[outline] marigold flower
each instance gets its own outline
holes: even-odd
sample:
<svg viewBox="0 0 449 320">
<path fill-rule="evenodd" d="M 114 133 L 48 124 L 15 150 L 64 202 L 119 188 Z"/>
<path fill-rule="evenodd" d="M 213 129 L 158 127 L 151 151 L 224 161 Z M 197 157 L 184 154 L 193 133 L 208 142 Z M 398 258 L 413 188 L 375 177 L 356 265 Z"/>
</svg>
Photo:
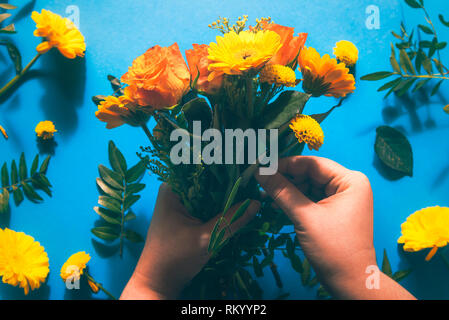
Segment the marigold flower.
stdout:
<svg viewBox="0 0 449 320">
<path fill-rule="evenodd" d="M 309 47 L 309 48 L 306 47 L 302 49 L 298 58 L 298 63 L 303 76 L 303 89 L 308 93 L 315 97 L 318 97 L 323 95 L 336 97 L 337 98 L 344 97 L 355 90 L 355 80 L 353 75 L 349 73 L 349 70 L 344 63 L 338 63 L 336 59 L 331 59 L 329 55 L 325 55 L 321 58 L 320 54 L 313 48 Z"/>
<path fill-rule="evenodd" d="M 126 95 L 118 97 L 112 96 L 106 97 L 104 101 L 101 101 L 95 114 L 98 119 L 103 122 L 107 122 L 107 128 L 112 129 L 120 126 L 127 122 L 125 120 L 131 116 L 131 111 L 125 106 L 128 104 L 133 102 Z"/>
<path fill-rule="evenodd" d="M 297 58 L 300 51 L 304 46 L 307 39 L 307 33 L 299 33 L 298 36 L 294 36 L 294 28 L 288 27 L 273 23 L 269 23 L 268 21 L 263 21 L 262 26 L 263 30 L 268 30 L 276 32 L 281 38 L 281 42 L 282 46 L 280 50 L 271 58 L 268 64 L 278 64 L 286 66 L 292 62 Z"/>
<path fill-rule="evenodd" d="M 343 40 L 338 42 L 337 42 L 333 52 L 337 59 L 342 62 L 346 64 L 347 67 L 351 67 L 351 66 L 355 65 L 358 60 L 358 50 L 356 46 L 351 42 L 349 41 Z"/>
<path fill-rule="evenodd" d="M 35 131 L 38 137 L 44 140 L 47 140 L 52 139 L 57 131 L 53 122 L 49 121 L 41 121 L 43 122 L 39 122 L 35 129 Z"/>
<path fill-rule="evenodd" d="M 265 82 L 270 84 L 274 84 L 278 86 L 282 86 L 281 85 L 289 87 L 296 87 L 296 76 L 294 70 L 288 67 L 281 65 L 269 65 L 265 66 L 259 74 L 260 82 Z"/>
<path fill-rule="evenodd" d="M 406 221 L 401 225 L 402 233 L 401 237 L 398 239 L 398 243 L 404 244 L 403 249 L 409 252 L 416 252 L 428 248 L 432 248 L 425 260 L 428 261 L 435 255 L 438 249 L 447 245 L 449 241 L 449 208 L 447 207 L 434 206 L 422 209 L 417 211 L 408 217 Z"/>
<path fill-rule="evenodd" d="M 142 106 L 149 106 L 155 109 L 160 109 L 174 106 L 179 103 L 183 96 L 188 92 L 190 83 L 190 73 L 177 44 L 175 43 L 169 47 L 161 47 L 157 45 L 151 48 L 135 60 L 127 73 L 122 76 L 121 81 L 129 85 L 129 89 L 130 97 Z"/>
<path fill-rule="evenodd" d="M 191 76 L 191 80 L 194 81 L 198 77 L 196 88 L 201 91 L 210 94 L 216 93 L 222 85 L 223 75 L 217 77 L 210 81 L 208 81 L 208 77 L 210 73 L 208 69 L 209 64 L 208 53 L 209 46 L 204 44 L 200 45 L 196 44 L 192 44 L 193 48 L 194 49 L 186 50 L 186 57 L 190 71 Z"/>
<path fill-rule="evenodd" d="M 243 31 L 238 34 L 234 31 L 224 34 L 223 37 L 217 35 L 216 39 L 217 43 L 211 43 L 208 50 L 210 63 L 208 71 L 212 71 L 208 78 L 211 81 L 218 76 L 222 74 L 236 75 L 240 75 L 250 70 L 256 70 L 262 68 L 278 51 L 281 47 L 280 37 L 276 32 L 270 31 L 263 31 L 253 32 L 248 30 Z"/>
<path fill-rule="evenodd" d="M 84 270 L 91 258 L 90 255 L 85 252 L 78 252 L 69 257 L 69 258 L 64 264 L 61 269 L 60 274 L 61 278 L 65 281 L 68 279 L 79 280 L 80 276 L 83 275 Z"/>
<path fill-rule="evenodd" d="M 47 52 L 54 47 L 58 49 L 66 58 L 73 59 L 77 57 L 84 57 L 84 53 L 86 49 L 85 39 L 80 31 L 76 27 L 73 22 L 66 18 L 64 18 L 50 11 L 43 9 L 40 14 L 36 11 L 32 12 L 32 19 L 35 21 L 37 29 L 33 32 L 36 37 L 42 37 L 46 40 L 37 46 L 37 51 L 42 54 Z"/>
<path fill-rule="evenodd" d="M 44 248 L 30 236 L 22 232 L 18 232 L 5 228 L 4 230 L 0 229 L 0 274 L 4 283 L 14 286 L 18 286 L 23 289 L 26 296 L 30 290 L 38 289 L 45 281 L 49 272 L 49 260 Z"/>
<path fill-rule="evenodd" d="M 320 125 L 316 120 L 311 117 L 307 115 L 299 114 L 291 122 L 289 127 L 292 129 L 300 144 L 301 143 L 307 143 L 309 150 L 313 149 L 318 151 L 322 145 L 324 141 L 324 134 L 322 129 Z"/>
<path fill-rule="evenodd" d="M 94 282 L 90 280 L 88 280 L 88 284 L 90 287 L 93 293 L 97 293 L 99 292 L 99 288 L 97 284 Z"/>
</svg>

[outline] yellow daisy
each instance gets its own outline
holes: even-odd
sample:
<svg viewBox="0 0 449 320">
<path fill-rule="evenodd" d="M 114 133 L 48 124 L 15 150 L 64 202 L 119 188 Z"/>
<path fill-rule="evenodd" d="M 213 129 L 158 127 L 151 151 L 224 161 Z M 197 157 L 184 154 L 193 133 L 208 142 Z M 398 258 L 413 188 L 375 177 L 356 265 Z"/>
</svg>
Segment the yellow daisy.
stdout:
<svg viewBox="0 0 449 320">
<path fill-rule="evenodd" d="M 354 65 L 355 65 L 358 60 L 358 53 L 359 53 L 357 48 L 352 42 L 344 40 L 343 40 L 336 43 L 336 46 L 333 51 L 338 60 L 346 64 L 346 66 L 350 67 Z"/>
<path fill-rule="evenodd" d="M 23 289 L 26 296 L 30 290 L 38 289 L 46 279 L 49 272 L 49 260 L 44 248 L 30 236 L 23 233 L 14 231 L 6 228 L 5 230 L 0 229 L 0 274 L 4 283 L 14 286 L 18 286 Z"/>
<path fill-rule="evenodd" d="M 69 257 L 69 258 L 64 264 L 61 269 L 60 274 L 61 278 L 65 281 L 68 279 L 78 280 L 83 273 L 87 265 L 91 258 L 90 255 L 85 252 L 78 252 Z"/>
<path fill-rule="evenodd" d="M 259 74 L 260 82 L 265 82 L 270 84 L 274 84 L 278 86 L 282 86 L 281 85 L 289 87 L 296 87 L 296 76 L 294 70 L 288 67 L 281 65 L 266 65 Z"/>
<path fill-rule="evenodd" d="M 66 58 L 73 59 L 78 56 L 83 58 L 86 47 L 84 38 L 82 34 L 76 27 L 73 22 L 66 18 L 64 18 L 50 11 L 43 9 L 41 13 L 34 11 L 32 14 L 32 18 L 36 24 L 36 29 L 33 34 L 37 37 L 42 37 L 46 40 L 37 46 L 37 51 L 42 54 L 47 52 L 54 47 L 58 49 Z"/>
<path fill-rule="evenodd" d="M 306 143 L 311 151 L 313 149 L 318 151 L 322 145 L 324 141 L 324 134 L 322 129 L 320 125 L 316 120 L 311 117 L 307 115 L 299 114 L 296 118 L 291 121 L 290 126 L 294 133 L 300 143 Z"/>
<path fill-rule="evenodd" d="M 349 70 L 344 63 L 338 63 L 336 59 L 332 59 L 327 54 L 322 57 L 320 55 L 315 49 L 310 47 L 308 48 L 304 47 L 301 51 L 298 58 L 298 63 L 303 76 L 303 88 L 307 93 L 312 94 L 315 98 L 323 95 L 336 97 L 337 98 L 344 97 L 355 90 L 355 80 L 353 75 L 349 73 Z"/>
<path fill-rule="evenodd" d="M 57 131 L 53 122 L 49 121 L 42 121 L 36 126 L 35 131 L 38 137 L 44 140 L 52 139 Z"/>
<path fill-rule="evenodd" d="M 403 249 L 409 252 L 414 252 L 429 248 L 433 248 L 426 257 L 427 262 L 436 254 L 438 248 L 446 246 L 449 241 L 449 208 L 445 207 L 433 206 L 417 211 L 408 217 L 406 221 L 401 226 L 402 232 L 402 236 L 398 239 L 398 243 L 404 244 Z"/>
<path fill-rule="evenodd" d="M 250 70 L 255 70 L 259 69 L 277 53 L 282 46 L 280 37 L 276 32 L 270 31 L 263 31 L 253 32 L 248 30 L 237 33 L 233 31 L 216 37 L 217 43 L 210 43 L 208 51 L 210 63 L 208 68 L 211 73 L 208 78 L 208 81 L 212 81 L 216 76 L 223 74 L 236 75 L 240 75 Z"/>
</svg>

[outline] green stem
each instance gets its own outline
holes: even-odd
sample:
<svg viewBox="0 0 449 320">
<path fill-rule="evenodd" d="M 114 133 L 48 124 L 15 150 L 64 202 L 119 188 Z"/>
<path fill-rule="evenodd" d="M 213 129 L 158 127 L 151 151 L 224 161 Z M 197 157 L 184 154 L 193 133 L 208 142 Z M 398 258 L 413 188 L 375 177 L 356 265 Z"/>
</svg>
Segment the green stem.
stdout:
<svg viewBox="0 0 449 320">
<path fill-rule="evenodd" d="M 0 98 L 21 79 L 34 64 L 39 58 L 41 55 L 39 52 L 28 64 L 24 69 L 13 78 L 1 89 L 0 90 Z"/>
<path fill-rule="evenodd" d="M 438 38 L 438 36 L 435 28 L 433 22 L 432 22 L 428 13 L 424 6 L 422 6 L 422 8 L 425 14 L 427 22 L 429 23 L 432 28 L 435 38 L 437 42 L 438 43 L 439 43 Z M 437 49 L 438 59 L 441 64 L 442 64 L 440 53 L 440 49 Z"/>
<path fill-rule="evenodd" d="M 248 76 L 246 78 L 246 87 L 247 97 L 248 109 L 248 113 L 249 119 L 253 119 L 252 118 L 254 115 L 253 93 L 253 81 L 252 77 Z"/>
<path fill-rule="evenodd" d="M 238 270 L 235 274 L 235 278 L 239 284 L 241 288 L 245 291 L 245 295 L 246 294 L 248 299 L 250 299 L 252 298 L 247 287 L 242 278 L 239 271 Z"/>
<path fill-rule="evenodd" d="M 123 197 L 123 201 L 121 211 L 121 216 L 120 235 L 120 253 L 119 251 L 120 257 L 122 257 L 123 253 L 124 234 L 125 213 L 125 207 L 126 193 L 126 189 L 127 185 L 126 180 L 124 184 Z"/>
<path fill-rule="evenodd" d="M 150 142 L 152 142 L 153 138 L 153 137 L 146 123 L 142 124 L 141 126 L 148 138 L 149 138 Z"/>
<path fill-rule="evenodd" d="M 118 300 L 114 296 L 99 283 L 94 280 L 92 276 L 86 272 L 86 276 L 91 282 L 95 283 L 95 285 L 107 295 L 107 296 L 113 300 Z"/>
</svg>

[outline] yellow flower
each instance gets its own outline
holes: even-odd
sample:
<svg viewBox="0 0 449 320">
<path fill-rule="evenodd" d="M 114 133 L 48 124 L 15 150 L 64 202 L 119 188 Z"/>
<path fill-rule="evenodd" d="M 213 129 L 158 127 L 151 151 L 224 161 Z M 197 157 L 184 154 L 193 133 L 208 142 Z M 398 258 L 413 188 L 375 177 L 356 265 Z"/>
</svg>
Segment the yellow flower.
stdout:
<svg viewBox="0 0 449 320">
<path fill-rule="evenodd" d="M 99 288 L 97 284 L 94 282 L 90 280 L 88 280 L 88 284 L 90 287 L 93 293 L 97 293 L 99 292 Z"/>
<path fill-rule="evenodd" d="M 211 43 L 208 50 L 210 63 L 208 68 L 211 73 L 208 77 L 209 82 L 221 74 L 240 75 L 247 71 L 260 69 L 268 61 L 274 56 L 281 47 L 280 37 L 275 31 L 262 31 L 254 32 L 248 31 L 243 31 L 238 34 L 234 31 L 227 33 L 222 37 L 217 35 L 216 39 L 217 43 Z"/>
<path fill-rule="evenodd" d="M 281 65 L 266 65 L 259 74 L 260 82 L 265 82 L 279 86 L 296 87 L 296 76 L 294 70 L 288 67 Z"/>
<path fill-rule="evenodd" d="M 18 232 L 5 228 L 4 230 L 0 229 L 0 274 L 4 283 L 23 288 L 26 296 L 29 292 L 30 288 L 34 290 L 39 288 L 41 284 L 45 281 L 49 272 L 49 260 L 44 248 L 30 236 L 22 232 Z"/>
<path fill-rule="evenodd" d="M 313 149 L 318 151 L 322 145 L 324 141 L 324 134 L 322 129 L 319 123 L 314 119 L 308 115 L 298 114 L 295 119 L 291 120 L 290 127 L 293 131 L 299 142 L 300 143 L 306 143 L 311 151 Z"/>
<path fill-rule="evenodd" d="M 43 9 L 41 13 L 34 11 L 32 14 L 32 18 L 36 24 L 36 29 L 33 34 L 37 37 L 42 37 L 46 39 L 36 47 L 37 51 L 42 54 L 47 52 L 54 47 L 58 49 L 64 56 L 70 59 L 74 59 L 78 56 L 83 58 L 86 47 L 84 38 L 80 31 L 77 29 L 73 22 L 66 18 L 64 18 L 50 11 Z"/>
<path fill-rule="evenodd" d="M 337 58 L 340 61 L 346 64 L 347 67 L 351 67 L 351 66 L 355 65 L 358 60 L 358 50 L 356 46 L 351 42 L 349 41 L 343 40 L 336 43 L 336 47 L 334 49 L 334 54 Z"/>
<path fill-rule="evenodd" d="M 355 80 L 353 75 L 349 73 L 349 70 L 344 63 L 338 63 L 336 59 L 331 59 L 329 55 L 325 55 L 321 58 L 320 54 L 313 48 L 305 48 L 302 49 L 298 58 L 298 63 L 303 76 L 303 88 L 307 93 L 312 94 L 315 98 L 323 95 L 336 97 L 337 98 L 344 97 L 355 90 Z"/>
<path fill-rule="evenodd" d="M 38 137 L 44 140 L 52 139 L 57 131 L 52 121 L 42 121 L 36 126 L 35 131 Z"/>
<path fill-rule="evenodd" d="M 82 274 L 87 264 L 90 260 L 90 255 L 84 252 L 79 252 L 72 255 L 64 264 L 61 269 L 60 274 L 61 277 L 65 282 L 67 279 L 78 280 Z"/>
<path fill-rule="evenodd" d="M 428 248 L 432 248 L 425 260 L 429 261 L 434 256 L 438 248 L 446 246 L 449 241 L 449 207 L 444 207 L 435 206 L 422 209 L 409 216 L 406 221 L 401 226 L 402 232 L 402 236 L 398 239 L 398 243 L 404 244 L 403 250 L 410 252 L 416 252 Z"/>
</svg>

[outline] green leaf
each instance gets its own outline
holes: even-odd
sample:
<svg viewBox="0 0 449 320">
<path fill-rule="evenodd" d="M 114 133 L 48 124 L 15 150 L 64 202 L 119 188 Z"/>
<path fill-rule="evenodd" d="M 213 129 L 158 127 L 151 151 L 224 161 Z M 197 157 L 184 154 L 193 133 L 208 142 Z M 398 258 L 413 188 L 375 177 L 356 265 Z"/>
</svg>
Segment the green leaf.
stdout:
<svg viewBox="0 0 449 320">
<path fill-rule="evenodd" d="M 233 203 L 236 196 L 241 183 L 242 179 L 240 176 L 235 183 L 230 193 L 226 203 L 223 211 L 223 215 L 225 215 L 232 204 Z"/>
<path fill-rule="evenodd" d="M 26 197 L 31 201 L 35 202 L 37 201 L 41 201 L 43 200 L 29 184 L 23 181 L 22 180 L 21 185 L 22 187 Z"/>
<path fill-rule="evenodd" d="M 410 6 L 412 8 L 422 8 L 422 6 L 415 0 L 405 0 L 406 4 Z"/>
<path fill-rule="evenodd" d="M 126 192 L 125 196 L 127 196 L 131 194 L 135 194 L 141 191 L 145 188 L 146 184 L 136 183 L 134 184 L 130 184 L 126 186 Z"/>
<path fill-rule="evenodd" d="M 127 222 L 133 220 L 137 218 L 135 214 L 131 211 L 133 210 L 129 210 L 127 214 L 125 216 L 124 221 Z"/>
<path fill-rule="evenodd" d="M 115 172 L 119 173 L 124 177 L 127 171 L 127 166 L 126 161 L 123 155 L 120 151 L 115 145 L 113 141 L 109 141 L 109 159 L 111 166 Z"/>
<path fill-rule="evenodd" d="M 138 201 L 141 197 L 140 195 L 130 195 L 126 197 L 124 203 L 124 208 L 125 212 L 127 210 Z"/>
<path fill-rule="evenodd" d="M 96 178 L 96 182 L 98 187 L 107 195 L 111 196 L 111 197 L 121 201 L 122 197 L 121 196 L 117 191 L 112 188 L 107 184 L 100 178 Z"/>
<path fill-rule="evenodd" d="M 256 276 L 259 277 L 263 277 L 264 275 L 263 270 L 256 256 L 253 256 L 253 268 Z"/>
<path fill-rule="evenodd" d="M 122 210 L 121 209 L 121 203 L 113 198 L 112 198 L 108 196 L 100 196 L 98 200 L 98 204 L 114 212 L 121 214 Z"/>
<path fill-rule="evenodd" d="M 117 214 L 114 212 L 97 206 L 93 208 L 95 212 L 99 215 L 107 222 L 111 224 L 117 225 L 121 225 L 121 222 L 119 218 L 117 218 Z"/>
<path fill-rule="evenodd" d="M 5 28 L 0 29 L 0 34 L 12 34 L 16 33 L 15 26 L 14 24 L 11 24 L 4 27 Z"/>
<path fill-rule="evenodd" d="M 411 269 L 407 270 L 401 270 L 394 273 L 392 277 L 396 282 L 399 282 L 408 276 L 412 271 Z"/>
<path fill-rule="evenodd" d="M 196 98 L 191 100 L 185 104 L 182 108 L 182 110 L 188 122 L 189 128 L 192 132 L 193 121 L 201 121 L 201 125 L 203 130 L 210 128 L 212 123 L 212 111 L 209 105 L 204 98 Z"/>
<path fill-rule="evenodd" d="M 2 22 L 11 16 L 11 14 L 7 13 L 2 13 L 4 14 L 0 14 L 0 23 Z"/>
<path fill-rule="evenodd" d="M 276 100 L 272 103 L 267 106 L 267 111 L 266 115 L 262 118 L 262 126 L 266 129 L 278 129 L 283 125 L 287 123 L 298 114 L 302 113 L 305 105 L 309 99 L 311 95 L 296 91 L 291 90 L 282 92 Z"/>
<path fill-rule="evenodd" d="M 13 198 L 16 205 L 17 206 L 18 206 L 23 202 L 24 198 L 23 192 L 22 192 L 20 188 L 15 188 L 13 191 Z"/>
<path fill-rule="evenodd" d="M 120 174 L 117 173 L 102 165 L 99 165 L 99 173 L 102 179 L 109 185 L 114 188 L 121 190 L 123 190 L 123 179 Z"/>
<path fill-rule="evenodd" d="M 211 234 L 208 246 L 208 252 L 212 252 L 213 248 L 213 246 L 215 243 L 215 242 L 217 235 L 218 230 L 220 226 L 224 219 L 223 217 L 220 217 L 216 222 L 212 231 Z"/>
<path fill-rule="evenodd" d="M 382 268 L 382 272 L 386 274 L 387 276 L 392 277 L 393 275 L 391 265 L 388 258 L 387 254 L 386 249 L 384 249 L 383 256 Z"/>
<path fill-rule="evenodd" d="M 13 160 L 11 164 L 11 183 L 14 185 L 18 183 L 18 172 L 15 160 Z"/>
<path fill-rule="evenodd" d="M 404 49 L 400 50 L 400 64 L 401 66 L 404 71 L 408 71 L 413 74 L 416 74 L 416 72 L 412 63 L 408 55 Z"/>
<path fill-rule="evenodd" d="M 398 74 L 402 74 L 402 72 L 400 68 L 399 64 L 396 58 L 395 49 L 392 43 L 391 45 L 391 50 L 390 63 L 394 71 L 398 73 Z"/>
<path fill-rule="evenodd" d="M 230 223 L 231 225 L 240 218 L 242 217 L 248 208 L 251 202 L 250 198 L 249 200 L 248 198 L 237 210 L 232 217 L 230 221 Z"/>
<path fill-rule="evenodd" d="M 421 80 L 417 83 L 412 91 L 412 92 L 416 92 L 417 91 L 430 81 L 432 79 L 424 79 L 426 80 Z"/>
<path fill-rule="evenodd" d="M 0 8 L 7 10 L 12 10 L 17 8 L 18 7 L 11 4 L 5 3 L 0 3 Z"/>
<path fill-rule="evenodd" d="M 45 174 L 47 171 L 51 156 L 47 156 L 45 160 L 43 161 L 39 170 L 39 173 Z"/>
<path fill-rule="evenodd" d="M 139 234 L 134 231 L 127 229 L 129 230 L 125 230 L 124 235 L 126 239 L 130 241 L 135 243 L 139 243 L 144 241 L 144 238 Z"/>
<path fill-rule="evenodd" d="M 303 262 L 303 271 L 301 275 L 302 284 L 305 286 L 309 283 L 311 275 L 311 268 L 310 263 L 309 263 L 307 258 L 305 258 Z"/>
<path fill-rule="evenodd" d="M 449 22 L 445 20 L 442 14 L 439 14 L 439 18 L 441 23 L 447 27 L 449 27 Z"/>
<path fill-rule="evenodd" d="M 293 254 L 293 255 L 289 257 L 292 267 L 297 273 L 302 274 L 304 270 L 303 267 L 303 265 L 299 256 L 295 254 Z"/>
<path fill-rule="evenodd" d="M 399 131 L 393 128 L 386 126 L 377 127 L 377 135 L 375 145 L 375 152 L 384 164 L 392 169 L 409 176 L 413 176 L 413 155 L 411 146 L 406 137 Z"/>
<path fill-rule="evenodd" d="M 30 176 L 34 176 L 34 175 L 37 171 L 39 163 L 39 155 L 37 154 L 34 159 L 32 163 L 32 165 L 30 171 Z"/>
<path fill-rule="evenodd" d="M 39 176 L 34 176 L 31 181 L 33 186 L 35 189 L 39 189 L 43 191 L 49 196 L 51 197 L 52 195 L 52 193 L 49 187 L 44 180 Z"/>
<path fill-rule="evenodd" d="M 101 226 L 103 227 L 96 227 L 92 229 L 91 230 L 91 231 L 93 234 L 101 239 L 108 241 L 112 241 L 118 239 L 120 235 L 119 234 L 114 228 L 105 226 Z"/>
<path fill-rule="evenodd" d="M 382 72 L 377 72 L 363 76 L 362 78 L 361 76 L 361 80 L 370 81 L 376 81 L 384 79 L 391 76 L 395 74 L 395 73 L 387 71 L 380 71 Z"/>
<path fill-rule="evenodd" d="M 399 84 L 401 82 L 402 78 L 398 78 L 392 81 L 388 82 L 382 86 L 377 90 L 379 92 L 392 88 Z"/>
<path fill-rule="evenodd" d="M 25 157 L 24 153 L 22 153 L 20 158 L 19 165 L 19 176 L 21 180 L 26 180 L 27 178 L 27 167 L 25 159 Z"/>
<path fill-rule="evenodd" d="M 126 178 L 125 178 L 127 183 L 132 183 L 136 181 L 140 178 L 142 177 L 146 170 L 146 166 L 145 161 L 141 160 L 136 165 L 129 169 L 126 173 Z"/>
<path fill-rule="evenodd" d="M 440 87 L 444 80 L 440 80 L 435 86 L 432 91 L 431 94 L 431 96 L 434 96 L 438 91 Z"/>
<path fill-rule="evenodd" d="M 14 63 L 16 74 L 20 74 L 22 71 L 22 58 L 19 50 L 12 42 L 8 42 L 6 45 L 8 53 L 12 62 Z"/>
<path fill-rule="evenodd" d="M 7 213 L 9 206 L 9 193 L 7 189 L 3 189 L 3 193 L 0 194 L 0 214 L 4 214 Z"/>
<path fill-rule="evenodd" d="M 418 26 L 424 33 L 428 34 L 433 35 L 433 32 L 431 28 L 427 26 L 419 24 Z"/>
<path fill-rule="evenodd" d="M 2 187 L 5 188 L 9 186 L 9 175 L 7 165 L 8 164 L 4 163 L 1 170 L 1 175 Z"/>
</svg>

